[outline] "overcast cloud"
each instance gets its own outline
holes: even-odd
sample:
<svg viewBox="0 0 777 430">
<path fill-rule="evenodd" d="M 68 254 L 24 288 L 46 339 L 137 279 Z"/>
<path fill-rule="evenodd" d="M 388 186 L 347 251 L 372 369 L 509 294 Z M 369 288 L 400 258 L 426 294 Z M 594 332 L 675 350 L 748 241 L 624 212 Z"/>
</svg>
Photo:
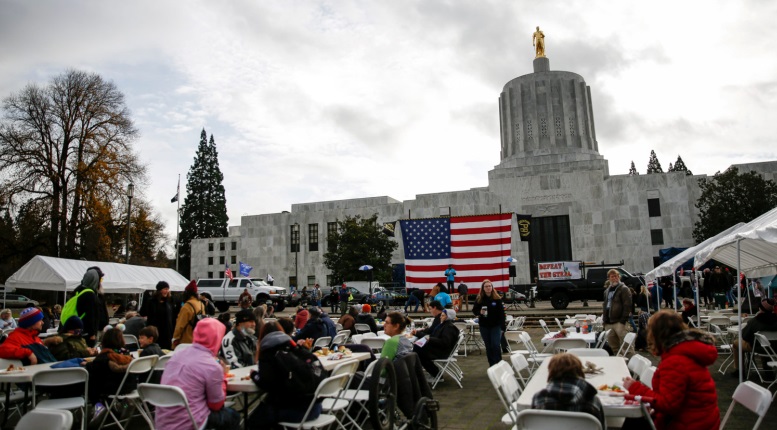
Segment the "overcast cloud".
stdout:
<svg viewBox="0 0 777 430">
<path fill-rule="evenodd" d="M 175 205 L 170 204 L 179 172 L 184 183 L 203 127 L 216 138 L 225 180 L 230 226 L 239 224 L 241 215 L 288 211 L 292 203 L 387 195 L 404 201 L 417 195 L 487 186 L 487 172 L 499 163 L 498 96 L 507 81 L 532 71 L 531 33 L 538 24 L 544 30 L 551 69 L 580 73 L 591 87 L 600 152 L 609 160 L 610 174 L 626 174 L 632 160 L 643 174 L 652 149 L 666 169 L 680 154 L 693 172 L 712 174 L 735 163 L 777 159 L 775 136 L 777 105 L 777 26 L 777 5 L 767 2 L 693 1 L 684 2 L 548 1 L 281 1 L 46 1 L 0 0 L 0 97 L 6 97 L 30 82 L 45 83 L 69 67 L 94 72 L 115 83 L 124 94 L 142 136 L 136 150 L 149 166 L 150 184 L 142 191 L 162 216 L 169 235 L 175 235 Z"/>
</svg>

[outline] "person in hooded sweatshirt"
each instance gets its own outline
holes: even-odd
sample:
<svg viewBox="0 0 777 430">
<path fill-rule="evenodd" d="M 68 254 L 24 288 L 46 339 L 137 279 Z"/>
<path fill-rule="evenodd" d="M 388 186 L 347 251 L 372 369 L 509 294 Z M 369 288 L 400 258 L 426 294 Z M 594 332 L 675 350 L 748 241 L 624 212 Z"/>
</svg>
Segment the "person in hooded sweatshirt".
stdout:
<svg viewBox="0 0 777 430">
<path fill-rule="evenodd" d="M 654 422 L 657 429 L 677 429 L 685 430 L 718 429 L 720 425 L 720 414 L 715 383 L 708 369 L 716 360 L 718 355 L 714 340 L 710 334 L 694 329 L 690 329 L 683 323 L 681 315 L 673 311 L 663 310 L 653 315 L 648 322 L 648 343 L 651 353 L 662 358 L 652 379 L 652 390 L 640 382 L 628 377 L 623 379 L 623 385 L 631 394 L 654 398 L 651 405 L 655 412 Z"/>
<path fill-rule="evenodd" d="M 313 342 L 322 337 L 328 336 L 328 329 L 325 323 L 321 318 L 321 310 L 317 307 L 313 306 L 308 310 L 309 314 L 309 318 L 303 327 L 294 337 L 296 341 L 308 339 L 313 339 Z"/>
<path fill-rule="evenodd" d="M 561 353 L 551 357 L 548 366 L 548 385 L 542 390 L 536 393 L 532 400 L 532 409 L 539 409 L 589 413 L 598 419 L 601 423 L 603 428 L 606 428 L 603 407 L 597 396 L 597 389 L 586 381 L 582 363 L 577 356 L 567 353 Z"/>
<path fill-rule="evenodd" d="M 215 318 L 205 318 L 198 323 L 193 333 L 193 344 L 183 354 L 174 354 L 167 364 L 162 376 L 161 384 L 179 387 L 184 391 L 188 400 L 190 409 L 199 429 L 207 422 L 207 428 L 222 429 L 235 429 L 239 427 L 240 415 L 235 410 L 224 406 L 227 386 L 225 377 L 228 367 L 217 358 L 226 327 Z M 182 424 L 189 421 L 186 409 L 182 407 L 158 407 L 156 411 L 155 426 L 157 430 L 179 430 Z"/>
<path fill-rule="evenodd" d="M 99 267 L 94 266 L 89 268 L 84 275 L 80 284 L 74 291 L 74 296 L 77 296 L 76 302 L 75 313 L 70 314 L 66 314 L 68 307 L 66 306 L 61 317 L 61 321 L 67 321 L 71 316 L 76 315 L 82 320 L 83 326 L 83 331 L 82 335 L 89 347 L 94 347 L 97 340 L 97 336 L 108 322 L 107 317 L 107 309 L 103 301 L 98 295 L 102 290 L 101 280 L 105 276 Z M 60 324 L 61 330 L 64 330 L 64 325 Z M 102 311 L 98 308 L 102 306 Z"/>
</svg>

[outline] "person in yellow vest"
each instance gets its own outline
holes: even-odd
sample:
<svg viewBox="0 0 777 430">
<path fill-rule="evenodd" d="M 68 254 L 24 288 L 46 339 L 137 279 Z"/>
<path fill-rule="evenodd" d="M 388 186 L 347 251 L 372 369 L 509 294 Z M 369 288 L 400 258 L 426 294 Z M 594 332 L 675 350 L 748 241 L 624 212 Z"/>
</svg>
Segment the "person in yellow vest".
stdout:
<svg viewBox="0 0 777 430">
<path fill-rule="evenodd" d="M 193 339 L 193 331 L 197 315 L 206 315 L 203 303 L 199 301 L 196 282 L 193 279 L 185 288 L 183 298 L 184 302 L 178 315 L 173 335 L 173 348 L 182 343 L 192 343 Z"/>
<path fill-rule="evenodd" d="M 100 333 L 105 324 L 100 320 L 103 313 L 107 316 L 107 309 L 103 309 L 104 313 L 99 311 L 98 306 L 105 306 L 103 301 L 98 298 L 98 293 L 102 292 L 102 287 L 101 282 L 104 276 L 104 274 L 99 267 L 95 266 L 87 269 L 82 279 L 81 283 L 74 291 L 74 296 L 67 301 L 60 317 L 61 321 L 66 322 L 71 316 L 76 315 L 83 321 L 83 331 L 82 335 L 89 347 L 94 347 L 96 342 L 98 333 Z M 64 324 L 60 324 L 60 333 L 64 328 Z"/>
</svg>

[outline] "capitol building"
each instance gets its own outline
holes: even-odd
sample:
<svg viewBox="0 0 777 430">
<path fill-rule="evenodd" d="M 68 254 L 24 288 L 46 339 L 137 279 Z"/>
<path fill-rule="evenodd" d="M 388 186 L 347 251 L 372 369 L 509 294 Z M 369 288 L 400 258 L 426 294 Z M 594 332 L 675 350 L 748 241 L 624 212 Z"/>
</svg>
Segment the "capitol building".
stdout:
<svg viewBox="0 0 777 430">
<path fill-rule="evenodd" d="M 692 233 L 698 212 L 694 205 L 700 195 L 698 180 L 706 175 L 687 175 L 683 172 L 637 175 L 610 175 L 607 158 L 599 152 L 590 88 L 582 76 L 572 72 L 551 70 L 548 57 L 534 59 L 534 72 L 507 81 L 499 97 L 498 111 L 500 126 L 500 163 L 488 172 L 488 186 L 462 190 L 416 195 L 415 199 L 402 201 L 385 196 L 293 204 L 290 211 L 242 216 L 240 226 L 229 227 L 229 237 L 192 240 L 191 278 L 223 277 L 226 262 L 236 272 L 240 261 L 253 267 L 252 276 L 264 277 L 270 272 L 279 285 L 331 285 L 332 281 L 324 262 L 328 235 L 346 215 L 368 217 L 377 213 L 379 224 L 403 219 L 506 213 L 531 215 L 531 240 L 521 242 L 515 215 L 512 230 L 512 256 L 516 258 L 514 283 L 530 283 L 537 271 L 534 262 L 567 260 L 623 262 L 630 272 L 646 272 L 656 266 L 660 249 L 695 245 Z M 754 171 L 772 181 L 777 173 L 777 161 L 735 165 L 741 172 Z M 392 258 L 392 264 L 404 265 L 401 230 L 397 229 L 395 240 L 400 243 Z"/>
</svg>

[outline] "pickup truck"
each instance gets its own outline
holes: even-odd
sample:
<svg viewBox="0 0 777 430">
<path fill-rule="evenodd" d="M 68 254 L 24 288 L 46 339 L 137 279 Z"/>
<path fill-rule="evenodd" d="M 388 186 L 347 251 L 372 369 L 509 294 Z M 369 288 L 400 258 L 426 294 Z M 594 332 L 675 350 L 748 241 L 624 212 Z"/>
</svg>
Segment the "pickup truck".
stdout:
<svg viewBox="0 0 777 430">
<path fill-rule="evenodd" d="M 237 305 L 240 294 L 247 289 L 253 298 L 255 304 L 259 304 L 267 302 L 268 300 L 272 301 L 276 311 L 282 311 L 288 303 L 289 295 L 285 288 L 281 287 L 271 286 L 259 279 L 255 280 L 248 278 L 242 278 L 236 277 L 231 280 L 229 278 L 199 279 L 197 282 L 198 292 L 212 301 L 220 312 L 224 312 L 228 310 L 231 305 Z"/>
<path fill-rule="evenodd" d="M 621 275 L 621 280 L 626 286 L 633 287 L 638 291 L 642 281 L 639 276 L 633 275 L 621 267 L 624 263 L 608 264 L 597 264 L 587 265 L 582 262 L 575 262 L 554 262 L 538 263 L 537 298 L 541 300 L 549 300 L 554 309 L 565 310 L 571 301 L 599 301 L 603 299 L 604 284 L 607 279 L 607 272 L 611 269 L 617 269 Z"/>
</svg>

